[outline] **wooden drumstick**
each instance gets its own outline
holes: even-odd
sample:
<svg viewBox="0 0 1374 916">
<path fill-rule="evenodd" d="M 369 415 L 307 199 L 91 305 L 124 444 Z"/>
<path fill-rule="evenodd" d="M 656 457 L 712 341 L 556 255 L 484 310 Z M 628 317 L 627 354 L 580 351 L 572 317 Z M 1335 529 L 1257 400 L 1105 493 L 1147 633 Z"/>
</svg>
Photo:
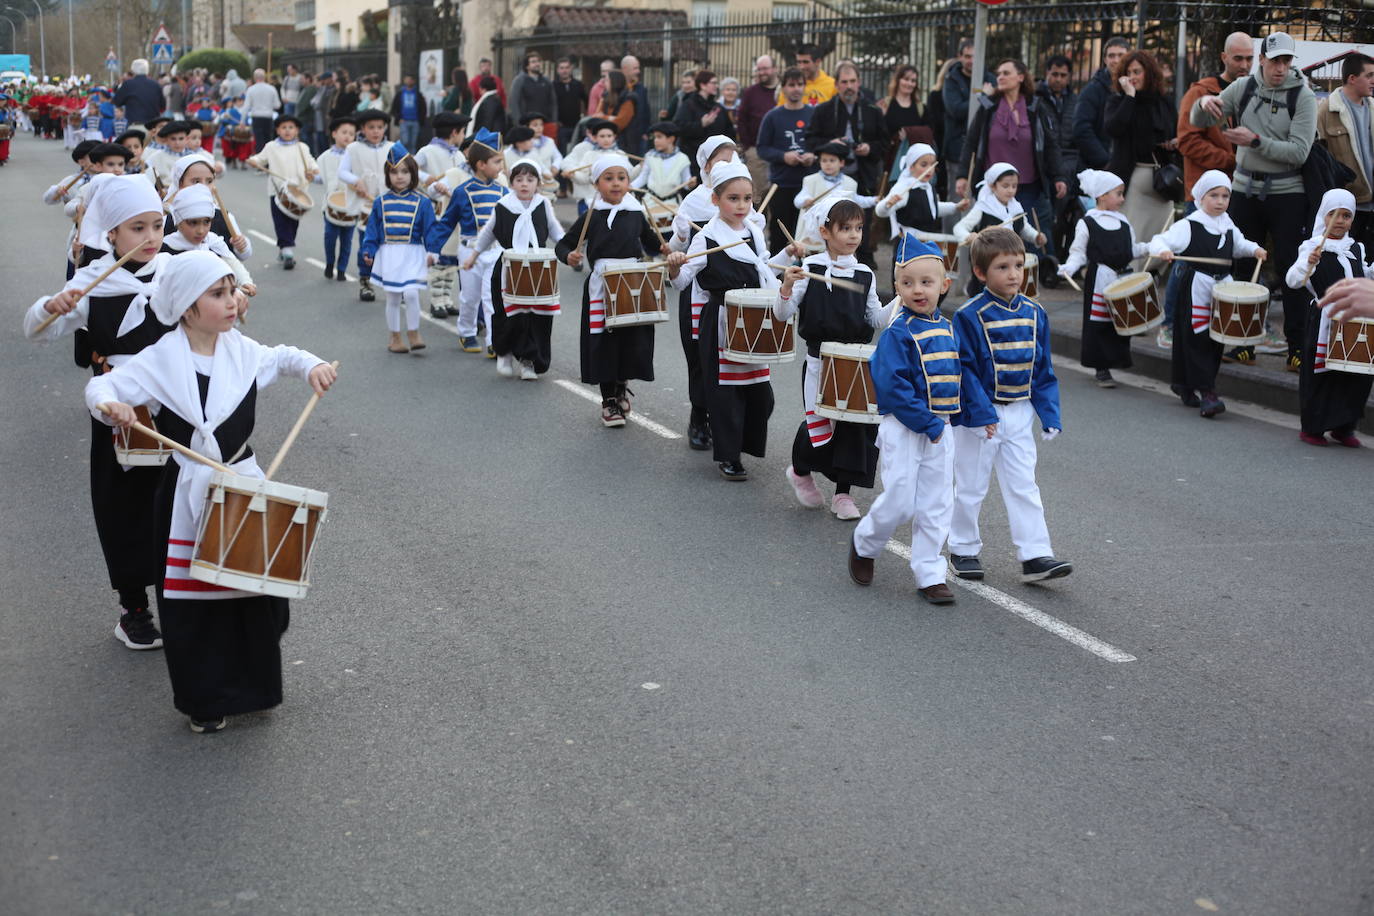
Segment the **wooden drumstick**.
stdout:
<svg viewBox="0 0 1374 916">
<path fill-rule="evenodd" d="M 214 201 L 224 216 L 227 225 L 230 230 L 232 236 L 242 236 L 236 221 L 227 207 L 224 203 L 215 185 L 211 183 L 210 188 Z"/>
<path fill-rule="evenodd" d="M 803 276 L 813 280 L 833 285 L 845 289 L 861 293 L 865 291 L 865 287 L 861 284 L 842 278 L 819 274 L 809 271 L 803 271 Z M 778 269 L 787 269 L 779 267 Z"/>
<path fill-rule="evenodd" d="M 578 242 L 572 251 L 580 251 L 585 240 L 590 223 L 595 210 L 595 204 L 599 196 L 599 192 L 594 195 L 592 202 L 585 213 L 585 218 L 579 235 Z"/>
<path fill-rule="evenodd" d="M 840 183 L 836 183 L 813 199 L 808 203 L 804 209 L 808 210 L 830 193 L 840 186 Z"/>
<path fill-rule="evenodd" d="M 761 213 L 766 210 L 773 196 L 778 189 L 778 184 L 772 183 L 763 200 L 757 209 Z"/>
<path fill-rule="evenodd" d="M 1067 281 L 1076 291 L 1080 292 L 1084 291 L 1082 289 L 1074 280 L 1071 275 L 1063 275 Z"/>
<path fill-rule="evenodd" d="M 739 239 L 735 241 L 696 252 L 687 254 L 686 259 L 688 260 L 718 252 L 743 244 L 750 241 L 749 239 Z"/>
<path fill-rule="evenodd" d="M 265 478 L 270 479 L 274 476 L 307 420 L 317 405 L 322 396 L 320 392 L 314 392 L 280 447 L 266 471 Z M 336 360 L 330 363 L 331 367 L 337 370 L 340 362 Z"/>
<path fill-rule="evenodd" d="M 129 427 L 147 436 L 156 440 L 189 458 L 204 464 L 216 470 L 227 473 L 234 473 L 231 468 L 197 452 L 135 420 Z M 105 415 L 110 415 L 111 411 L 108 404 L 103 403 L 97 406 Z"/>
<path fill-rule="evenodd" d="M 1309 263 L 1303 277 L 1302 282 L 1305 286 L 1314 270 L 1315 264 Z M 1329 237 L 1325 233 L 1315 251 L 1318 255 L 1322 252 L 1325 243 Z M 1329 222 L 1329 214 L 1328 219 Z"/>
<path fill-rule="evenodd" d="M 74 177 L 65 184 L 59 188 L 59 197 L 65 197 L 67 193 L 85 173 L 84 171 L 79 171 Z"/>
<path fill-rule="evenodd" d="M 1253 284 L 1257 283 L 1258 278 L 1265 259 L 1260 258 L 1256 258 L 1256 264 L 1250 282 Z"/>
<path fill-rule="evenodd" d="M 1174 222 L 1175 218 L 1175 214 L 1172 210 L 1159 234 L 1163 234 L 1167 232 Z M 1149 254 L 1146 259 L 1142 268 L 1142 272 L 1148 272 L 1150 263 L 1154 256 Z"/>
<path fill-rule="evenodd" d="M 107 278 L 126 263 L 139 251 L 138 247 L 132 249 L 120 258 L 100 275 L 95 281 L 82 290 L 78 300 L 87 296 Z M 36 335 L 44 331 L 54 323 L 63 313 L 52 313 L 39 324 L 33 333 Z"/>
<path fill-rule="evenodd" d="M 581 166 L 565 171 L 565 175 L 570 175 L 592 167 L 595 163 L 588 163 Z"/>
<path fill-rule="evenodd" d="M 1208 264 L 1220 266 L 1228 266 L 1232 264 L 1232 261 L 1219 258 L 1192 256 L 1176 255 L 1174 260 L 1195 263 Z"/>
<path fill-rule="evenodd" d="M 698 180 L 694 177 L 688 179 L 688 181 L 682 183 L 669 191 L 665 196 L 671 196 L 684 189 L 694 184 Z"/>
<path fill-rule="evenodd" d="M 775 220 L 776 223 L 784 235 L 788 242 L 789 246 L 795 246 L 797 245 L 796 241 L 781 220 Z"/>
<path fill-rule="evenodd" d="M 1013 216 L 995 225 L 983 230 L 979 230 L 971 233 L 964 240 L 959 243 L 959 247 L 970 244 L 979 233 L 988 229 L 1005 227 L 1020 219 L 1022 219 L 1027 215 L 1023 212 Z"/>
</svg>

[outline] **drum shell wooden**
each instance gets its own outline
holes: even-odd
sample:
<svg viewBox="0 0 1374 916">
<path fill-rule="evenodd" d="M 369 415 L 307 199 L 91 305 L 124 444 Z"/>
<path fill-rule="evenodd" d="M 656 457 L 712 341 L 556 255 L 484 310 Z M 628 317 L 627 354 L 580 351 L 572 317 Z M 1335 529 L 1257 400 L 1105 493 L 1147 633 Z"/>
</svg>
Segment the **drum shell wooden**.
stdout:
<svg viewBox="0 0 1374 916">
<path fill-rule="evenodd" d="M 1026 252 L 1024 256 L 1024 264 L 1023 277 L 1020 291 L 1022 295 L 1032 299 L 1038 300 L 1038 256 Z"/>
<path fill-rule="evenodd" d="M 559 302 L 558 267 L 557 255 L 553 249 L 535 248 L 522 251 L 507 250 L 502 253 L 502 297 L 509 305 L 535 305 Z"/>
<path fill-rule="evenodd" d="M 722 308 L 725 312 L 725 339 L 721 342 L 724 358 L 734 361 L 748 363 L 792 361 L 795 356 L 795 316 L 784 322 L 777 320 L 772 311 L 776 295 L 775 290 L 727 290 Z"/>
<path fill-rule="evenodd" d="M 868 424 L 881 423 L 870 367 L 870 359 L 876 347 L 872 345 L 825 342 L 820 347 L 821 368 L 815 410 L 817 414 L 832 420 Z"/>
<path fill-rule="evenodd" d="M 1343 322 L 1332 321 L 1330 325 L 1326 359 L 1326 368 L 1344 372 L 1369 375 L 1374 373 L 1374 319 L 1351 319 Z"/>
<path fill-rule="evenodd" d="M 346 227 L 354 226 L 360 218 L 355 214 L 348 214 L 346 207 L 346 193 L 341 189 L 327 196 L 324 211 L 325 218 L 335 225 Z"/>
<path fill-rule="evenodd" d="M 1270 295 L 1268 288 L 1258 284 L 1236 281 L 1215 283 L 1209 329 L 1209 335 L 1212 340 L 1225 345 L 1238 346 L 1248 346 L 1263 342 L 1265 335 L 1265 322 Z"/>
<path fill-rule="evenodd" d="M 296 218 L 301 217 L 313 207 L 313 198 L 303 189 L 289 185 L 280 189 L 275 196 L 276 203 L 283 212 Z"/>
<path fill-rule="evenodd" d="M 255 140 L 251 125 L 238 125 L 231 128 L 230 133 L 230 138 L 232 142 L 239 143 L 247 143 Z"/>
<path fill-rule="evenodd" d="M 126 430 L 117 428 L 113 432 L 115 456 L 119 464 L 129 467 L 152 467 L 165 465 L 172 451 L 159 441 L 138 430 L 131 428 Z M 148 407 L 139 405 L 134 408 L 136 421 L 156 431 L 156 425 Z"/>
<path fill-rule="evenodd" d="M 191 578 L 221 586 L 285 598 L 303 598 L 310 586 L 310 565 L 318 530 L 326 518 L 328 495 L 321 492 L 232 473 L 217 472 L 212 478 L 189 571 Z"/>
<path fill-rule="evenodd" d="M 1123 275 L 1104 289 L 1104 298 L 1116 332 L 1119 336 L 1132 336 L 1144 333 L 1162 324 L 1164 315 L 1154 277 L 1146 271 Z"/>
<path fill-rule="evenodd" d="M 646 266 L 609 267 L 603 272 L 605 317 L 604 322 L 606 329 L 654 324 L 669 321 L 669 316 L 664 291 L 668 284 L 664 266 Z"/>
<path fill-rule="evenodd" d="M 0 123 L 0 142 L 12 139 L 13 134 L 13 128 L 7 123 Z"/>
</svg>

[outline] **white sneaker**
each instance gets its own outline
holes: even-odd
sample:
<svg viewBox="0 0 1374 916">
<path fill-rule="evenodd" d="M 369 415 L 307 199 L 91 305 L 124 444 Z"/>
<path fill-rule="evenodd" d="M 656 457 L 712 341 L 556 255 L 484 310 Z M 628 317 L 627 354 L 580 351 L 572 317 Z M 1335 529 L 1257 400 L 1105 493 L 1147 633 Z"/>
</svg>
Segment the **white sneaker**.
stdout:
<svg viewBox="0 0 1374 916">
<path fill-rule="evenodd" d="M 519 378 L 522 380 L 538 380 L 538 374 L 530 361 L 520 360 Z"/>
<path fill-rule="evenodd" d="M 496 366 L 498 374 L 504 377 L 513 377 L 515 373 L 513 363 L 512 357 L 508 355 L 498 355 L 496 359 Z"/>
</svg>

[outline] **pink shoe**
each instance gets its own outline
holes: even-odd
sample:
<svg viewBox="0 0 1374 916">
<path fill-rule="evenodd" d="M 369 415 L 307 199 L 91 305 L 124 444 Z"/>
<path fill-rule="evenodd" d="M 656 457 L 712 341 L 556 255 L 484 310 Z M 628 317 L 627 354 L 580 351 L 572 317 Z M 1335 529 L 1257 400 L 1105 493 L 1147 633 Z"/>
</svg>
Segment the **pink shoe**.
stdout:
<svg viewBox="0 0 1374 916">
<path fill-rule="evenodd" d="M 1350 448 L 1358 448 L 1362 446 L 1361 440 L 1351 432 L 1342 436 L 1331 433 L 1332 439 L 1342 446 Z"/>
<path fill-rule="evenodd" d="M 804 507 L 812 509 L 822 508 L 825 502 L 811 475 L 803 476 L 797 475 L 790 464 L 786 469 L 786 476 L 793 489 L 798 502 Z"/>
<path fill-rule="evenodd" d="M 1325 447 L 1327 443 L 1323 437 L 1304 432 L 1300 432 L 1299 437 L 1300 441 L 1313 446 Z"/>
<path fill-rule="evenodd" d="M 851 495 L 845 493 L 835 495 L 831 503 L 831 510 L 837 519 L 844 521 L 856 521 L 862 517 Z"/>
</svg>

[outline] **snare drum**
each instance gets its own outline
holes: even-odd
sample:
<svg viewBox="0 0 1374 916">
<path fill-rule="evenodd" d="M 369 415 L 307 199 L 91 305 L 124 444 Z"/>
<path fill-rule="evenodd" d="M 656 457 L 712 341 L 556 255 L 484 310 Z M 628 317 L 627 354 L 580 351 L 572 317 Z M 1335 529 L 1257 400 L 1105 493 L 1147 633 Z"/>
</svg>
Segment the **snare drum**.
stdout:
<svg viewBox="0 0 1374 916">
<path fill-rule="evenodd" d="M 1038 256 L 1026 252 L 1024 256 L 1024 272 L 1020 291 L 1022 295 L 1038 301 Z"/>
<path fill-rule="evenodd" d="M 654 324 L 669 321 L 669 315 L 664 294 L 667 284 L 665 267 L 658 265 L 628 265 L 623 267 L 608 267 L 603 271 L 605 317 L 604 321 L 606 329 Z"/>
<path fill-rule="evenodd" d="M 1165 318 L 1159 300 L 1153 275 L 1147 272 L 1126 274 L 1107 286 L 1103 292 L 1117 335 L 1131 336 L 1143 333 L 1160 325 Z"/>
<path fill-rule="evenodd" d="M 300 218 L 314 206 L 313 198 L 305 189 L 295 185 L 286 184 L 275 194 L 275 199 L 278 206 L 284 213 L 296 219 Z"/>
<path fill-rule="evenodd" d="M 1330 325 L 1326 362 L 1328 368 L 1345 372 L 1361 374 L 1374 374 L 1374 320 L 1357 318 L 1341 322 L 1332 321 Z"/>
<path fill-rule="evenodd" d="M 795 316 L 782 323 L 773 316 L 773 306 L 777 296 L 776 290 L 756 289 L 727 290 L 724 297 L 725 323 L 725 339 L 722 343 L 725 359 L 746 363 L 791 361 L 795 354 Z"/>
<path fill-rule="evenodd" d="M 651 224 L 661 233 L 666 232 L 671 229 L 675 215 L 674 211 L 658 200 L 648 201 L 645 207 L 646 215 Z"/>
<path fill-rule="evenodd" d="M 503 275 L 502 296 L 506 314 L 513 314 L 529 311 L 551 314 L 557 312 L 560 298 L 557 273 L 558 261 L 554 250 L 545 248 L 531 248 L 524 250 L 509 249 L 502 252 Z"/>
<path fill-rule="evenodd" d="M 872 345 L 825 342 L 820 345 L 821 369 L 815 411 L 818 415 L 834 420 L 868 424 L 881 423 L 869 362 L 876 348 Z"/>
<path fill-rule="evenodd" d="M 346 209 L 346 192 L 341 189 L 335 191 L 326 198 L 324 213 L 325 217 L 334 224 L 347 227 L 355 224 L 358 220 L 358 216 L 348 213 Z"/>
<path fill-rule="evenodd" d="M 230 138 L 233 143 L 251 143 L 255 139 L 251 125 L 244 124 L 232 127 L 230 133 Z"/>
<path fill-rule="evenodd" d="M 310 564 L 319 527 L 325 520 L 328 494 L 264 479 L 220 471 L 212 476 L 189 570 L 190 578 L 224 587 L 286 598 L 304 598 L 310 584 Z"/>
<path fill-rule="evenodd" d="M 125 429 L 115 428 L 113 432 L 115 456 L 120 465 L 131 467 L 149 467 L 165 465 L 171 453 L 170 449 L 161 442 L 134 428 Z M 156 431 L 156 425 L 148 408 L 144 406 L 136 406 L 134 409 L 136 421 Z"/>
<path fill-rule="evenodd" d="M 1215 283 L 1209 329 L 1210 338 L 1219 343 L 1235 346 L 1248 346 L 1262 342 L 1265 336 L 1265 321 L 1270 295 L 1269 289 L 1261 284 L 1237 281 Z"/>
<path fill-rule="evenodd" d="M 0 123 L 0 142 L 12 139 L 13 134 L 13 129 L 9 123 Z"/>
</svg>

